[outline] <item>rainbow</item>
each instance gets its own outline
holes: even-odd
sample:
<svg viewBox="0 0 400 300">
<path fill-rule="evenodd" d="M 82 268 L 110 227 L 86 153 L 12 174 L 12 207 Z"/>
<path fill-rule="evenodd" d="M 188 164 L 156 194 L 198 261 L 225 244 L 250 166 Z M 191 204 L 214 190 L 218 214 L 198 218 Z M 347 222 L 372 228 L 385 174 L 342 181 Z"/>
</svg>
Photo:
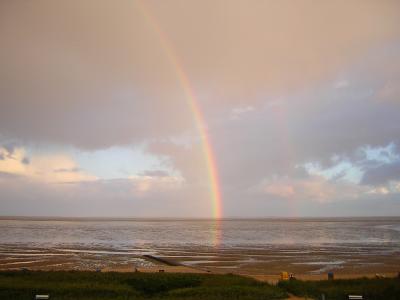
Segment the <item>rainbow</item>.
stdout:
<svg viewBox="0 0 400 300">
<path fill-rule="evenodd" d="M 178 57 L 174 48 L 167 35 L 162 30 L 156 19 L 152 16 L 143 1 L 139 1 L 139 7 L 141 12 L 151 27 L 158 36 L 161 46 L 164 50 L 168 59 L 174 67 L 177 78 L 182 86 L 187 103 L 193 115 L 195 124 L 199 133 L 207 169 L 210 186 L 210 191 L 212 202 L 213 217 L 219 220 L 222 216 L 222 199 L 215 155 L 214 155 L 206 124 L 205 119 L 187 75 Z"/>
</svg>

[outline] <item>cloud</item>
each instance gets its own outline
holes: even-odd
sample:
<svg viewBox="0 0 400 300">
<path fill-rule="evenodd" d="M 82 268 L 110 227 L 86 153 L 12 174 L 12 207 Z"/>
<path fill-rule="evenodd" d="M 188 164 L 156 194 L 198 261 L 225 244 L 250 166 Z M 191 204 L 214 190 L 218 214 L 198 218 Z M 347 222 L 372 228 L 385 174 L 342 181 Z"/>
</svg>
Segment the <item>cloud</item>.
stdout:
<svg viewBox="0 0 400 300">
<path fill-rule="evenodd" d="M 400 58 L 400 5 L 398 1 L 341 1 L 317 3 L 306 1 L 261 1 L 250 5 L 244 1 L 200 1 L 196 3 L 122 0 L 116 3 L 103 0 L 73 1 L 17 1 L 0 1 L 0 33 L 2 45 L 0 52 L 0 141 L 8 141 L 0 149 L 0 177 L 8 197 L 16 202 L 1 205 L 21 211 L 30 199 L 50 206 L 49 213 L 58 211 L 50 199 L 61 198 L 66 212 L 73 213 L 66 201 L 76 203 L 75 212 L 92 214 L 91 209 L 99 198 L 99 215 L 103 212 L 130 214 L 114 205 L 127 205 L 133 214 L 151 215 L 151 209 L 157 206 L 159 214 L 210 215 L 210 182 L 204 150 L 187 97 L 176 73 L 176 66 L 169 59 L 162 41 L 144 14 L 151 14 L 169 40 L 195 95 L 204 117 L 220 180 L 225 212 L 230 215 L 285 215 L 289 212 L 286 199 L 297 199 L 299 211 L 306 215 L 309 210 L 318 214 L 335 202 L 344 209 L 348 206 L 358 213 L 357 207 L 342 202 L 350 198 L 361 207 L 363 198 L 374 210 L 379 202 L 395 207 L 393 195 L 397 193 L 397 161 L 384 162 L 383 149 L 379 160 L 365 156 L 363 148 L 377 149 L 400 144 Z M 125 149 L 143 145 L 142 155 L 134 155 Z M 37 147 L 47 154 L 31 155 L 29 150 Z M 313 172 L 303 166 L 308 164 L 318 166 Z M 60 182 L 75 183 L 56 186 Z"/>
<path fill-rule="evenodd" d="M 254 107 L 250 106 L 246 106 L 242 107 L 236 107 L 232 109 L 231 114 L 231 119 L 234 120 L 240 119 L 242 116 L 253 111 L 254 111 Z"/>
<path fill-rule="evenodd" d="M 60 154 L 56 155 L 55 154 L 49 155 L 37 155 L 27 158 L 26 151 L 22 148 L 13 148 L 11 153 L 9 148 L 0 147 L 0 152 L 5 158 L 0 161 L 0 172 L 7 174 L 21 176 L 40 181 L 51 183 L 66 183 L 95 180 L 95 176 L 87 174 L 82 170 L 79 169 L 75 161 L 67 155 Z"/>
<path fill-rule="evenodd" d="M 75 167 L 73 168 L 66 168 L 54 169 L 53 172 L 58 173 L 67 173 L 69 172 L 74 173 L 79 172 L 82 170 L 79 168 Z"/>
<path fill-rule="evenodd" d="M 368 185 L 374 185 L 374 186 L 388 183 L 389 181 L 393 181 L 400 180 L 400 161 L 395 161 L 397 162 L 382 165 L 374 168 L 368 169 L 364 174 L 361 180 L 361 184 Z"/>
<path fill-rule="evenodd" d="M 155 177 L 167 177 L 169 175 L 167 171 L 163 170 L 148 170 L 141 172 L 140 176 Z"/>
<path fill-rule="evenodd" d="M 50 0 L 1 2 L 0 9 L 2 47 L 0 53 L 0 95 L 1 99 L 0 122 L 1 134 L 30 141 L 74 145 L 80 148 L 92 149 L 141 142 L 145 140 L 177 135 L 189 129 L 194 129 L 193 118 L 173 63 L 169 60 L 159 37 L 144 16 L 143 8 L 156 19 L 163 32 L 168 36 L 192 84 L 197 97 L 207 116 L 233 110 L 238 107 L 254 107 L 263 102 L 266 96 L 272 96 L 316 85 L 331 78 L 353 61 L 379 45 L 392 42 L 400 35 L 400 10 L 398 1 L 363 1 L 361 10 L 358 2 L 339 1 L 315 4 L 308 1 L 285 2 L 263 1 L 250 5 L 243 1 L 203 1 L 188 5 L 178 1 L 143 3 L 125 0 L 114 3 L 107 1 L 62 1 L 55 4 Z"/>
<path fill-rule="evenodd" d="M 27 172 L 27 168 L 25 164 L 24 165 L 23 160 L 25 156 L 25 151 L 22 149 L 11 149 L 8 147 L 3 147 L 1 148 L 0 149 L 0 153 L 2 154 L 3 158 L 4 159 L 0 161 L 0 171 L 4 173 L 7 173 L 21 175 Z"/>
<path fill-rule="evenodd" d="M 358 186 L 359 185 L 343 182 L 337 182 L 328 180 L 321 176 L 313 176 L 303 179 L 294 179 L 287 177 L 274 177 L 271 179 L 265 179 L 252 190 L 261 193 L 267 196 L 274 196 L 285 199 L 292 199 L 298 201 L 316 201 L 321 203 L 334 201 L 340 199 L 346 199 L 347 200 L 356 199 L 362 196 L 366 189 Z"/>
<path fill-rule="evenodd" d="M 168 192 L 168 191 L 181 188 L 184 183 L 184 179 L 182 177 L 174 176 L 149 176 L 138 175 L 134 176 L 130 176 L 129 179 L 132 183 L 134 187 L 135 194 L 142 195 L 148 193 L 152 193 L 162 191 Z"/>
<path fill-rule="evenodd" d="M 336 89 L 345 88 L 349 86 L 351 84 L 346 80 L 341 80 L 337 81 L 334 85 L 334 86 Z"/>
<path fill-rule="evenodd" d="M 30 159 L 28 157 L 24 157 L 21 162 L 26 165 L 30 164 Z"/>
<path fill-rule="evenodd" d="M 75 182 L 74 184 L 51 184 L 23 176 L 17 177 L 6 176 L 2 177 L 0 172 L 0 190 L 2 191 L 0 199 L 0 210 L 2 215 L 55 216 L 82 216 L 135 217 L 209 217 L 211 213 L 210 202 L 208 192 L 201 189 L 186 186 L 179 178 L 150 178 L 138 177 L 127 179 L 96 180 Z"/>
<path fill-rule="evenodd" d="M 172 140 L 165 140 L 161 141 L 154 141 L 148 144 L 147 150 L 150 154 L 155 155 L 161 158 L 168 168 L 180 173 L 181 175 L 187 182 L 195 184 L 208 184 L 209 182 L 207 165 L 201 141 L 197 140 L 191 141 L 189 145 L 184 144 L 180 144 Z"/>
</svg>

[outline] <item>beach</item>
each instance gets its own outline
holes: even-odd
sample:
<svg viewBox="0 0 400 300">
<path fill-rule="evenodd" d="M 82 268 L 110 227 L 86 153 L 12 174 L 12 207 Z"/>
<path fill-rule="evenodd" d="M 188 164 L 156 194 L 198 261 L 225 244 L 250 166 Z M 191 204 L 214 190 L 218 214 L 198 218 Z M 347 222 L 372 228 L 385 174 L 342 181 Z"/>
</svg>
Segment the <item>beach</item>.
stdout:
<svg viewBox="0 0 400 300">
<path fill-rule="evenodd" d="M 286 271 L 304 279 L 325 279 L 328 272 L 333 272 L 337 278 L 349 278 L 365 276 L 373 277 L 377 273 L 395 277 L 400 270 L 400 242 L 399 219 L 393 218 L 314 220 L 305 219 L 273 220 L 225 220 L 218 223 L 208 220 L 96 220 L 81 219 L 77 220 L 0 219 L 0 270 L 75 270 L 133 272 L 137 270 L 143 272 L 185 272 L 226 274 L 231 273 L 250 276 L 263 280 L 273 281 L 278 279 L 280 272 Z"/>
</svg>

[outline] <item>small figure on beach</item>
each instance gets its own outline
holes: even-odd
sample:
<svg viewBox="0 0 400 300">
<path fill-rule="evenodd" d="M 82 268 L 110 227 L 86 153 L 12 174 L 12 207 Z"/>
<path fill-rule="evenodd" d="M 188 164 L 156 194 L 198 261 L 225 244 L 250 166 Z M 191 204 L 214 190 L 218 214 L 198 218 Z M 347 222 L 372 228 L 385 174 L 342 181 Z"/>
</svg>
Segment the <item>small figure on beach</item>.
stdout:
<svg viewBox="0 0 400 300">
<path fill-rule="evenodd" d="M 328 272 L 328 280 L 334 280 L 334 273 L 332 272 Z"/>
</svg>

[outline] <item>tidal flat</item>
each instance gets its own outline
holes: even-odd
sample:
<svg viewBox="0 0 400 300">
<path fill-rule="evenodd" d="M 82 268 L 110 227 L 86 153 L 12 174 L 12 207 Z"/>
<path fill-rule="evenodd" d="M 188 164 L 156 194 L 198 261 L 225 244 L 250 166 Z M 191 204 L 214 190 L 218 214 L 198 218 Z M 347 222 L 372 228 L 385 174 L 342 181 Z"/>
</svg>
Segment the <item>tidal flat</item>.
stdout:
<svg viewBox="0 0 400 300">
<path fill-rule="evenodd" d="M 371 276 L 377 273 L 392 275 L 400 271 L 400 218 L 386 218 L 260 219 L 193 220 L 171 219 L 136 219 L 6 218 L 0 219 L 0 270 L 44 270 L 107 271 L 130 272 L 136 269 L 145 272 L 157 272 L 161 268 L 167 272 L 228 273 L 257 276 L 278 276 L 281 271 L 286 271 L 302 276 L 326 278 L 326 272 L 333 272 L 338 276 Z M 171 261 L 171 267 L 161 261 Z M 162 260 L 148 259 L 150 255 Z"/>
</svg>

